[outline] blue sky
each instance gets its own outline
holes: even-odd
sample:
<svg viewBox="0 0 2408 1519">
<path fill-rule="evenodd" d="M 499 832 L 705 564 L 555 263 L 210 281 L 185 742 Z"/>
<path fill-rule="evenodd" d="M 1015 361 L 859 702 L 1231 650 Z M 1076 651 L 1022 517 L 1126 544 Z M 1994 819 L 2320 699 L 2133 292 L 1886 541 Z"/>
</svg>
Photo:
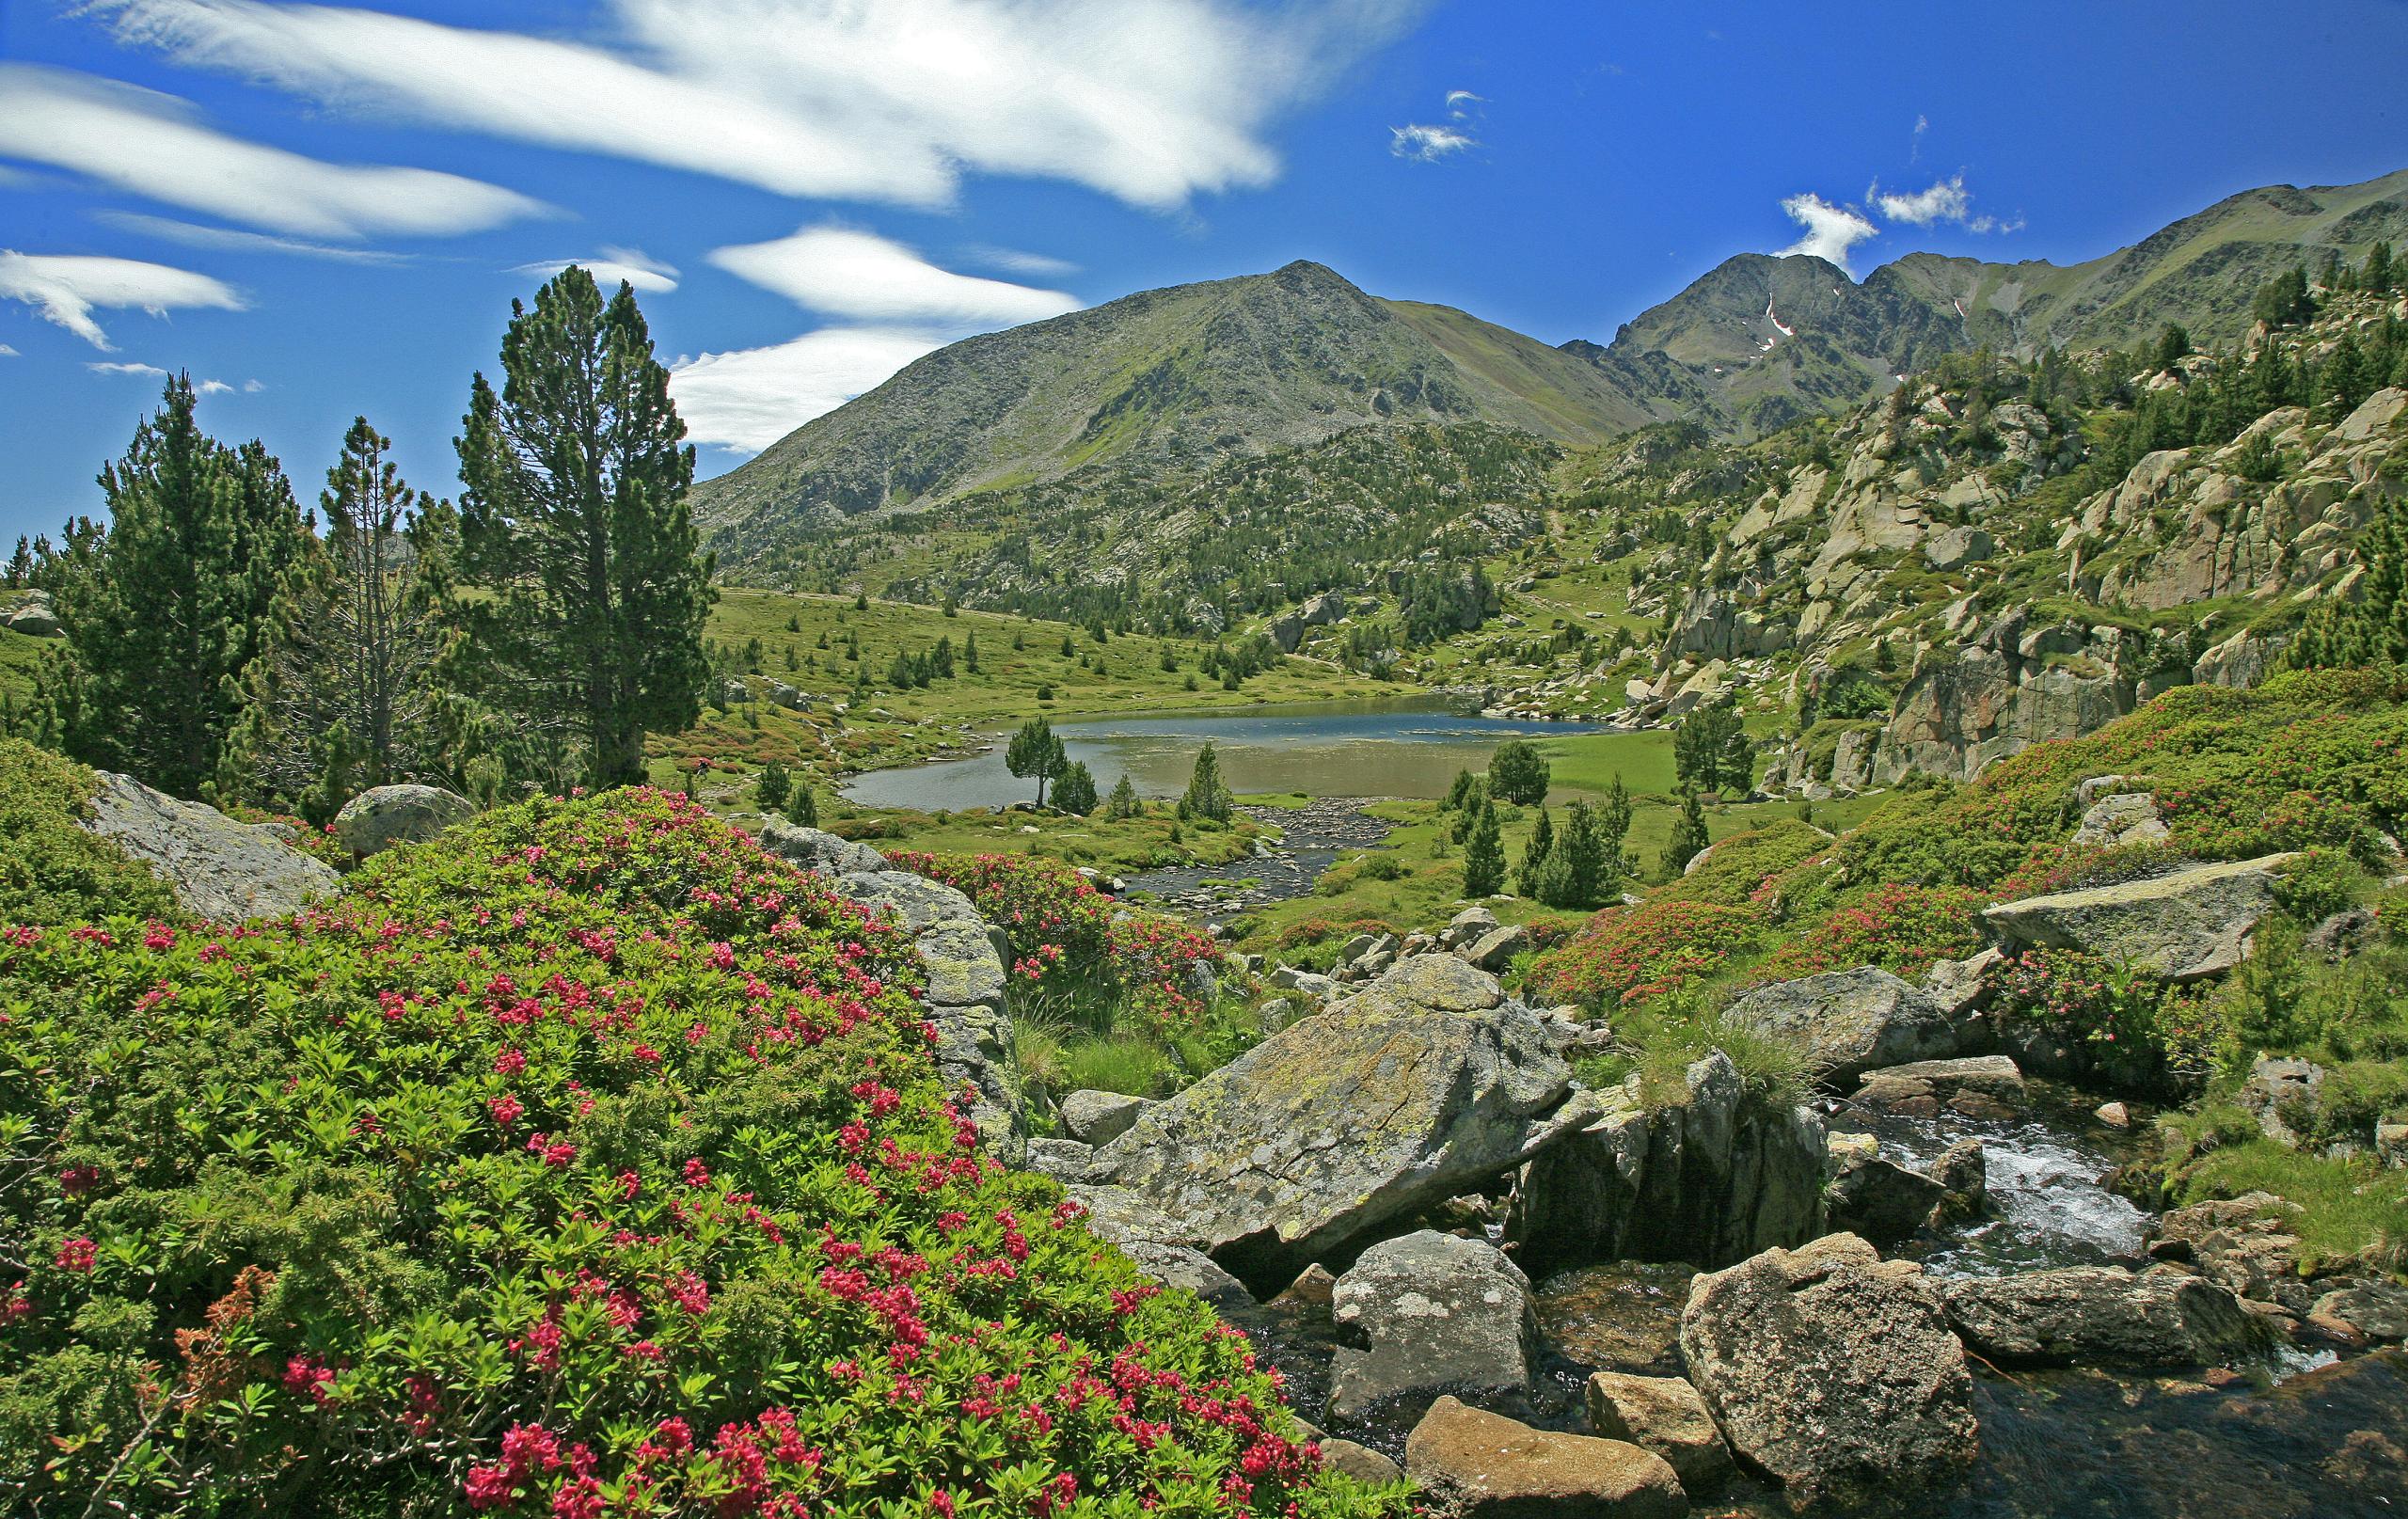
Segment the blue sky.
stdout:
<svg viewBox="0 0 2408 1519">
<path fill-rule="evenodd" d="M 381 8 L 224 0 L 0 0 L 0 535 L 44 530 L 101 504 L 93 480 L 176 368 L 210 384 L 203 418 L 223 437 L 263 437 L 309 500 L 355 413 L 390 434 L 415 483 L 447 495 L 470 371 L 492 365 L 510 301 L 569 258 L 631 273 L 710 474 L 941 341 L 1142 289 L 1320 259 L 1376 293 L 1450 303 L 1549 340 L 1610 338 L 1616 325 L 1732 254 L 1813 244 L 1861 273 L 1918 247 L 1997 259 L 2084 260 L 2254 184 L 2353 182 L 2408 166 L 2396 69 L 2408 49 L 2403 4 L 1730 5 L 1361 0 L 391 0 Z"/>
</svg>

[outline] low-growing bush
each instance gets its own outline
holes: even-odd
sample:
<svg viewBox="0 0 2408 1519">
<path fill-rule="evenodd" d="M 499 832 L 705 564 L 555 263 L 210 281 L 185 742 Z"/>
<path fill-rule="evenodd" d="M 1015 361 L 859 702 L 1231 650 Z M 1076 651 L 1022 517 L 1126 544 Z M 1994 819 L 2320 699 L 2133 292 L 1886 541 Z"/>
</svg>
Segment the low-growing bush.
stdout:
<svg viewBox="0 0 2408 1519">
<path fill-rule="evenodd" d="M 1721 974 L 1760 944 L 1765 914 L 1760 908 L 1654 897 L 1639 907 L 1609 910 L 1597 915 L 1579 932 L 1532 961 L 1524 982 L 1536 997 L 1602 1011 L 1640 1004 Z"/>
<path fill-rule="evenodd" d="M 1849 905 L 1834 910 L 1821 923 L 1782 944 L 1754 968 L 1753 978 L 1764 981 L 1784 980 L 1866 965 L 1878 966 L 1909 978 L 1919 977 L 1939 960 L 1962 958 L 1976 953 L 1985 942 L 1977 911 L 1986 897 L 1965 888 L 1885 884 L 1864 893 Z"/>
<path fill-rule="evenodd" d="M 172 894 L 145 868 L 112 844 L 78 827 L 77 818 L 87 816 L 97 783 L 91 770 L 17 738 L 0 738 L 0 838 L 8 842 L 0 852 L 0 923 L 25 925 L 80 922 L 116 914 L 170 917 L 177 911 Z"/>
<path fill-rule="evenodd" d="M 56 1512 L 404 1514 L 1108 1515 L 1222 1511 L 1312 1516 L 1396 1511 L 1394 1496 L 1321 1471 L 1245 1342 L 1189 1294 L 1159 1289 L 1091 1233 L 1051 1180 L 997 1165 L 936 1073 L 905 941 L 693 806 L 655 792 L 507 808 L 423 848 L 372 860 L 339 901 L 283 925 L 178 928 L 134 919 L 0 931 L 0 1212 L 14 1281 L 0 1282 L 0 1508 Z"/>
</svg>

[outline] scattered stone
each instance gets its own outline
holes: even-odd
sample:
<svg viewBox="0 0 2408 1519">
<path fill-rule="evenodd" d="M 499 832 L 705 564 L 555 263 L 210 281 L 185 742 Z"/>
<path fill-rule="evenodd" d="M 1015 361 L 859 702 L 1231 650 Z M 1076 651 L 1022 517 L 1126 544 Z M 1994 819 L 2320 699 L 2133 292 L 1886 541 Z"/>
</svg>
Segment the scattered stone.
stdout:
<svg viewBox="0 0 2408 1519">
<path fill-rule="evenodd" d="M 2283 1299 L 2287 1309 L 2294 1298 L 2304 1309 L 2311 1300 L 2298 1272 L 2300 1240 L 2289 1228 L 2302 1210 L 2297 1204 L 2263 1192 L 2252 1192 L 2234 1198 L 2213 1200 L 2166 1211 L 2159 1220 L 2158 1238 L 2148 1246 L 2151 1258 L 2191 1263 L 2206 1277 L 2221 1284 L 2244 1300 Z"/>
<path fill-rule="evenodd" d="M 2367 1279 L 2324 1293 L 2312 1304 L 2311 1320 L 2347 1326 L 2364 1342 L 2397 1341 L 2408 1339 L 2408 1289 L 2396 1282 Z"/>
<path fill-rule="evenodd" d="M 1451 950 L 1473 941 L 1497 929 L 1500 925 L 1494 912 L 1486 908 L 1475 906 L 1465 910 L 1452 918 L 1439 936 L 1441 945 Z"/>
<path fill-rule="evenodd" d="M 2134 1121 L 2127 1104 L 2119 1100 L 2113 1100 L 2103 1104 L 2095 1111 L 2094 1116 L 2106 1125 L 2117 1129 L 2129 1129 Z"/>
<path fill-rule="evenodd" d="M 1175 1097 L 1146 1109 L 1130 1131 L 1097 1151 L 1095 1179 L 1138 1189 L 1178 1223 L 1178 1240 L 1209 1250 L 1244 1278 L 1283 1282 L 1306 1262 L 1341 1253 L 1390 1219 L 1407 1217 L 1449 1196 L 1481 1186 L 1594 1115 L 1593 1102 L 1572 1100 L 1571 1074 L 1533 1011 L 1507 999 L 1495 980 L 1449 955 L 1403 960 L 1368 988 L 1319 1016 L 1299 1021 Z"/>
<path fill-rule="evenodd" d="M 2373 940 L 2379 927 L 2379 919 L 2372 908 L 2357 907 L 2337 912 L 2321 921 L 2303 940 L 2302 949 L 2330 961 L 2337 961 L 2356 952 Z"/>
<path fill-rule="evenodd" d="M 0 618 L 0 626 L 32 639 L 54 639 L 68 631 L 51 604 L 49 591 L 26 591 L 24 600 L 17 605 L 17 609 Z"/>
<path fill-rule="evenodd" d="M 1149 1099 L 1085 1088 L 1066 1095 L 1057 1105 L 1064 1127 L 1073 1138 L 1090 1146 L 1102 1145 L 1127 1131 L 1146 1107 L 1151 1105 Z"/>
<path fill-rule="evenodd" d="M 1491 930 L 1474 941 L 1457 948 L 1454 952 L 1467 962 L 1481 970 L 1493 973 L 1502 971 L 1529 943 L 1529 933 L 1526 927 L 1514 926 Z"/>
<path fill-rule="evenodd" d="M 1324 1466 L 1366 1483 L 1390 1484 L 1401 1480 L 1404 1474 L 1397 1463 L 1382 1453 L 1350 1440 L 1335 1437 L 1323 1437 L 1318 1442 Z"/>
<path fill-rule="evenodd" d="M 1244 1287 L 1204 1254 L 1192 1248 L 1131 1239 L 1118 1246 L 1142 1272 L 1165 1285 L 1192 1292 L 1228 1316 L 1254 1308 L 1257 1305 Z"/>
<path fill-rule="evenodd" d="M 1724 1016 L 1763 1032 L 1791 1036 L 1806 1044 L 1827 1083 L 1844 1088 L 1873 1068 L 1954 1056 L 1963 1041 L 1963 1032 L 1937 1003 L 1887 971 L 1863 967 L 1759 986 L 1732 1002 Z"/>
<path fill-rule="evenodd" d="M 1697 1278 L 1682 1317 L 1681 1346 L 1689 1375 L 1739 1460 L 1781 1481 L 1793 1504 L 1861 1502 L 1876 1494 L 1944 1480 L 1960 1473 L 1974 1459 L 1977 1434 L 1963 1346 L 1946 1325 L 1939 1292 L 1911 1261 L 1883 1261 L 1870 1244 L 1851 1235 L 1827 1236 L 1795 1252 L 1772 1249 L 1721 1272 Z"/>
<path fill-rule="evenodd" d="M 854 874 L 882 872 L 889 868 L 885 857 L 870 846 L 772 816 L 766 822 L 759 840 L 766 851 L 804 870 L 833 878 Z"/>
<path fill-rule="evenodd" d="M 1968 959 L 1937 961 L 1927 970 L 1923 989 L 1925 994 L 1941 1006 L 1943 1012 L 1962 1026 L 1972 1014 L 1978 1012 L 1987 1004 L 1991 989 L 1988 973 L 2005 958 L 1995 947 L 1986 948 Z"/>
<path fill-rule="evenodd" d="M 1922 1062 L 1873 1070 L 1865 1074 L 1853 1100 L 1860 1105 L 1882 1111 L 1926 1117 L 1936 1116 L 1942 1108 L 1951 1108 L 1971 1116 L 1990 1117 L 2011 1115 L 2025 1106 L 2026 1089 L 2022 1074 L 2010 1056 L 1996 1054 L 1956 1059 Z"/>
<path fill-rule="evenodd" d="M 365 858 L 393 846 L 424 842 L 474 816 L 478 809 L 467 799 L 443 788 L 418 784 L 394 784 L 372 787 L 350 799 L 333 819 L 339 840 L 355 857 Z"/>
<path fill-rule="evenodd" d="M 2293 1124 L 2312 1121 L 2321 1109 L 2325 1072 L 2322 1067 L 2305 1060 L 2259 1054 L 2254 1059 L 2251 1073 L 2236 1096 L 2239 1105 L 2252 1114 L 2264 1136 L 2287 1147 L 2297 1147 L 2303 1140 Z"/>
<path fill-rule="evenodd" d="M 1628 1441 L 1663 1458 L 1674 1470 L 1685 1489 L 1692 1495 L 1713 1491 L 1733 1474 L 1732 1456 L 1702 1398 L 1687 1379 L 1640 1376 L 1612 1371 L 1593 1372 L 1586 1386 L 1586 1404 L 1592 1432 L 1602 1437 Z"/>
<path fill-rule="evenodd" d="M 1423 1230 L 1374 1245 L 1335 1282 L 1332 1319 L 1350 1340 L 1336 1350 L 1328 1407 L 1333 1419 L 1356 1423 L 1373 1409 L 1453 1392 L 1481 1403 L 1518 1408 L 1527 1397 L 1538 1331 L 1530 1286 L 1523 1272 L 1492 1244 Z"/>
<path fill-rule="evenodd" d="M 1506 1417 L 1465 1405 L 1451 1397 L 1438 1400 L 1413 1431 L 1406 1445 L 1405 1470 L 1433 1513 L 1448 1519 L 1680 1519 L 1689 1511 L 1677 1473 L 1662 1458 L 1628 1442 L 1538 1431 Z"/>
<path fill-rule="evenodd" d="M 2084 1267 L 1954 1280 L 1942 1290 L 1948 1320 L 1970 1347 L 1994 1361 L 2162 1366 L 2215 1364 L 2265 1349 L 2270 1339 L 2263 1321 L 2244 1309 L 2230 1290 L 2171 1266 L 2156 1266 L 2137 1275 L 2120 1267 Z"/>
<path fill-rule="evenodd" d="M 1083 1178 L 1092 1155 L 1092 1147 L 1077 1140 L 1053 1137 L 1033 1137 L 1026 1142 L 1025 1163 L 1028 1168 L 1066 1180 L 1077 1180 Z"/>
<path fill-rule="evenodd" d="M 1989 560 L 1996 552 L 1992 535 L 1983 529 L 1967 526 L 1943 529 L 1925 540 L 1924 549 L 1926 562 L 1934 570 L 1944 572 Z"/>
<path fill-rule="evenodd" d="M 204 804 L 179 800 L 121 774 L 100 771 L 88 818 L 77 819 L 80 827 L 117 845 L 125 854 L 148 867 L 173 894 L 180 907 L 194 917 L 227 923 L 264 917 L 284 918 L 339 892 L 341 879 L 330 865 L 286 844 L 271 825 L 246 824 Z"/>
<path fill-rule="evenodd" d="M 2025 947 L 2075 948 L 2178 982 L 2230 972 L 2246 957 L 2249 935 L 2274 906 L 2273 887 L 2279 868 L 2295 856 L 2283 853 L 2254 860 L 2196 865 L 2151 878 L 2027 898 L 1984 909 L 1984 922 L 2008 943 Z"/>
<path fill-rule="evenodd" d="M 1272 1302 L 1274 1305 L 1318 1307 L 1326 1308 L 1331 1306 L 1338 1279 L 1322 1264 L 1316 1262 L 1306 1267 Z"/>
<path fill-rule="evenodd" d="M 2171 837 L 2171 831 L 2164 822 L 2153 797 L 2147 793 L 2120 793 L 2101 798 L 2087 808 L 2071 841 L 2074 845 L 2112 847 L 2163 842 Z"/>
</svg>

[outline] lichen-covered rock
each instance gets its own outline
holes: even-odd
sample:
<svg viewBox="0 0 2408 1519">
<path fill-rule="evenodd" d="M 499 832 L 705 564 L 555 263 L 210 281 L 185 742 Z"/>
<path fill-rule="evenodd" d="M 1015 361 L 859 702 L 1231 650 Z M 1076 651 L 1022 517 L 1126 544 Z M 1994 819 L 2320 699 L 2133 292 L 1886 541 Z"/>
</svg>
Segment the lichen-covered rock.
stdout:
<svg viewBox="0 0 2408 1519">
<path fill-rule="evenodd" d="M 772 817 L 765 825 L 759 840 L 766 851 L 802 869 L 833 878 L 851 874 L 883 872 L 889 867 L 884 856 L 868 845 L 841 838 L 835 834 Z"/>
<path fill-rule="evenodd" d="M 1144 1111 L 1130 1131 L 1098 1150 L 1092 1179 L 1142 1192 L 1177 1223 L 1180 1241 L 1206 1249 L 1250 1282 L 1280 1284 L 1308 1260 L 1338 1253 L 1389 1220 L 1404 1216 L 1508 1171 L 1592 1110 L 1569 1102 L 1570 1072 L 1535 1012 L 1507 999 L 1496 981 L 1450 955 L 1408 958 L 1331 1010 L 1298 1021 L 1184 1091 Z"/>
<path fill-rule="evenodd" d="M 167 885 L 182 908 L 195 917 L 225 922 L 290 915 L 340 891 L 341 878 L 331 866 L 284 842 L 272 826 L 243 823 L 205 804 L 179 800 L 121 774 L 100 771 L 88 818 L 77 819 L 80 827 L 112 842 Z"/>
<path fill-rule="evenodd" d="M 1450 1398 L 1440 1398 L 1412 1432 L 1406 1447 L 1405 1468 L 1431 1511 L 1447 1519 L 1682 1519 L 1689 1506 L 1676 1473 L 1661 1457 L 1625 1441 L 1540 1431 Z"/>
<path fill-rule="evenodd" d="M 1687 1067 L 1679 1097 L 1654 1106 L 1642 1100 L 1639 1077 L 1595 1095 L 1596 1116 L 1531 1159 L 1517 1177 L 1506 1235 L 1533 1265 L 1620 1259 L 1679 1260 L 1712 1266 L 1738 1259 L 1772 1245 L 1801 1243 L 1823 1232 L 1824 1127 L 1808 1109 L 1767 1110 L 1747 1101 L 1736 1067 L 1719 1050 Z"/>
<path fill-rule="evenodd" d="M 1696 1280 L 1682 1316 L 1680 1344 L 1689 1375 L 1740 1462 L 1782 1483 L 1794 1504 L 1846 1504 L 1948 1479 L 1971 1464 L 1977 1448 L 1977 1431 L 1963 1346 L 1945 1323 L 1940 1293 L 1912 1262 L 1881 1260 L 1870 1243 L 1845 1234 L 1829 1236 L 1794 1252 L 1775 1249 Z"/>
<path fill-rule="evenodd" d="M 443 788 L 420 784 L 392 784 L 372 787 L 349 799 L 333 818 L 338 839 L 353 855 L 364 858 L 394 846 L 424 842 L 474 816 L 477 809 L 468 799 Z"/>
<path fill-rule="evenodd" d="M 1105 1144 L 1126 1132 L 1145 1108 L 1150 1105 L 1149 1100 L 1118 1093 L 1084 1089 L 1071 1092 L 1061 1099 L 1057 1108 L 1064 1126 L 1071 1137 L 1090 1146 Z"/>
<path fill-rule="evenodd" d="M 1954 1056 L 1965 1041 L 1965 1029 L 1935 1001 L 1885 970 L 1861 967 L 1760 986 L 1744 993 L 1730 1005 L 1726 1017 L 1762 1032 L 1796 1038 L 1807 1047 L 1827 1083 L 1845 1090 L 1870 1069 Z"/>
<path fill-rule="evenodd" d="M 1826 1190 L 1826 1211 L 1830 1226 L 1878 1244 L 1893 1244 L 1910 1238 L 1933 1226 L 1947 1201 L 1948 1190 L 1940 1180 L 1880 1156 L 1876 1148 L 1869 1147 L 1840 1152 L 1836 1173 Z"/>
<path fill-rule="evenodd" d="M 1592 1432 L 1602 1437 L 1628 1441 L 1663 1458 L 1676 1472 L 1685 1489 L 1692 1495 L 1711 1492 L 1728 1479 L 1734 1468 L 1729 1450 L 1702 1398 L 1687 1379 L 1602 1371 L 1592 1374 L 1584 1397 Z"/>
<path fill-rule="evenodd" d="M 2004 941 L 2025 947 L 2079 949 L 2180 982 L 2231 971 L 2246 957 L 2249 936 L 2275 905 L 2274 885 L 2280 867 L 2294 856 L 2280 854 L 2253 860 L 2195 865 L 2157 877 L 2027 898 L 1985 908 L 1983 919 Z"/>
<path fill-rule="evenodd" d="M 1025 1134 L 1025 1115 L 1020 1094 L 1006 1074 L 1012 1031 L 1006 995 L 1006 942 L 1001 933 L 987 923 L 968 897 L 955 888 L 911 873 L 881 869 L 844 874 L 834 884 L 845 896 L 872 909 L 910 934 L 927 986 L 921 1001 L 938 1036 L 934 1052 L 941 1070 L 953 1087 L 970 1086 L 977 1093 L 971 1114 L 983 1138 L 1009 1155 L 1018 1153 Z"/>
<path fill-rule="evenodd" d="M 1942 1289 L 1948 1321 L 1969 1346 L 1991 1360 L 2144 1366 L 2209 1365 L 2264 1350 L 2271 1337 L 2261 1320 L 2245 1309 L 2230 1290 L 2200 1276 L 2162 1266 L 2136 1274 L 2118 1267 L 2071 1267 L 2063 1269 L 1955 1280 Z"/>
<path fill-rule="evenodd" d="M 1530 1284 L 1518 1266 L 1487 1242 L 1425 1230 L 1375 1244 L 1335 1282 L 1331 1317 L 1348 1341 L 1336 1350 L 1328 1409 L 1333 1419 L 1355 1423 L 1374 1409 L 1409 1403 L 1420 1408 L 1441 1393 L 1453 1393 L 1483 1405 L 1520 1406 L 1528 1394 L 1537 1327 Z"/>
<path fill-rule="evenodd" d="M 2172 836 L 2152 797 L 2146 793 L 2121 793 L 2105 796 L 2088 806 L 2071 841 L 2074 845 L 2117 847 L 2139 844 L 2162 842 Z"/>
</svg>

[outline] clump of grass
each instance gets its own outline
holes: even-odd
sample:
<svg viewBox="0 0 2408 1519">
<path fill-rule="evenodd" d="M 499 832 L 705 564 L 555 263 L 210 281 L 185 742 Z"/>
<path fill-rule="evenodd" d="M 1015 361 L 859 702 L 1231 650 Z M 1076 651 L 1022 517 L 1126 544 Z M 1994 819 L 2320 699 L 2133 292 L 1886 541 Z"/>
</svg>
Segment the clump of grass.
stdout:
<svg viewBox="0 0 2408 1519">
<path fill-rule="evenodd" d="M 2300 1257 L 2303 1269 L 2358 1258 L 2391 1272 L 2408 1268 L 2408 1171 L 2384 1168 L 2368 1156 L 2337 1159 L 2289 1149 L 2260 1137 L 2215 1149 L 2183 1171 L 2175 1185 L 2176 1201 L 2187 1204 L 2263 1190 L 2302 1205 L 2303 1211 L 2286 1226 L 2302 1240 Z"/>
</svg>

